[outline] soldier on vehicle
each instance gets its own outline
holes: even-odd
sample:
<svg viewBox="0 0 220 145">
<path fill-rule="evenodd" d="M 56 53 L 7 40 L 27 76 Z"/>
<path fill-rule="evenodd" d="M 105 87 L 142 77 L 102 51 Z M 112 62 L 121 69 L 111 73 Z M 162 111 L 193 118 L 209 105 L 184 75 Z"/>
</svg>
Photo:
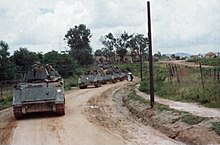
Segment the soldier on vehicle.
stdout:
<svg viewBox="0 0 220 145">
<path fill-rule="evenodd" d="M 43 69 L 43 67 L 39 61 L 34 64 L 34 69 L 35 71 L 39 71 Z"/>
<path fill-rule="evenodd" d="M 53 77 L 51 78 L 55 77 L 59 77 L 59 73 L 58 75 L 57 71 L 55 71 L 55 70 L 51 65 L 47 64 L 46 63 L 45 67 L 48 73 L 49 77 Z"/>
</svg>

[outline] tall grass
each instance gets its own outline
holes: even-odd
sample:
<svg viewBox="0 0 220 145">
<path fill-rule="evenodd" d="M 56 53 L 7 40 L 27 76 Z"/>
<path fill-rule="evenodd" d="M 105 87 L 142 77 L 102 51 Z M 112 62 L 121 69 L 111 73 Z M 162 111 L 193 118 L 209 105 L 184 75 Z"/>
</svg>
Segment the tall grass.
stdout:
<svg viewBox="0 0 220 145">
<path fill-rule="evenodd" d="M 7 108 L 11 106 L 12 104 L 12 96 L 8 96 L 10 97 L 0 99 L 0 110 L 2 110 Z"/>
<path fill-rule="evenodd" d="M 204 105 L 204 106 L 220 108 L 220 82 L 215 81 L 211 78 L 207 77 L 208 76 L 204 77 L 205 83 L 205 89 L 203 89 L 201 81 L 201 75 L 199 69 L 193 68 L 180 67 L 178 72 L 180 76 L 180 84 L 178 83 L 176 77 L 175 79 L 175 75 L 171 80 L 169 79 L 167 71 L 164 65 L 155 65 L 154 68 L 154 74 L 155 94 L 160 97 L 169 99 L 174 100 L 186 102 L 198 102 Z M 150 89 L 148 76 L 141 82 L 139 90 L 144 92 L 149 93 Z"/>
</svg>

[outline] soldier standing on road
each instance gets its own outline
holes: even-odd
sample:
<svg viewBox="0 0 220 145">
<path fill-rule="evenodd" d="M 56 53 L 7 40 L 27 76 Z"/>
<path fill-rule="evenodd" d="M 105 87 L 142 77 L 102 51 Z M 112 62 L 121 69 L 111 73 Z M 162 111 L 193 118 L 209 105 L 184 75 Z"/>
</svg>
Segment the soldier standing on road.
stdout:
<svg viewBox="0 0 220 145">
<path fill-rule="evenodd" d="M 133 81 L 133 76 L 131 71 L 130 68 L 127 68 L 128 73 L 127 74 L 127 80 L 129 81 Z"/>
</svg>

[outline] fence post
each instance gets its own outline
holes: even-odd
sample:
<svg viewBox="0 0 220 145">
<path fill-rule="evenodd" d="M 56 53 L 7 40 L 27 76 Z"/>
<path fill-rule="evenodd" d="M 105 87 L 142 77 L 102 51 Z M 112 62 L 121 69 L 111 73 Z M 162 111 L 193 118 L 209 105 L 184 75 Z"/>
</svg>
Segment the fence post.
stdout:
<svg viewBox="0 0 220 145">
<path fill-rule="evenodd" d="M 169 76 L 171 84 L 172 82 L 172 70 L 170 64 L 168 64 Z"/>
<path fill-rule="evenodd" d="M 217 80 L 220 81 L 220 71 L 218 71 L 217 74 Z"/>
<path fill-rule="evenodd" d="M 202 70 L 201 61 L 199 64 L 201 76 L 201 80 L 203 88 L 204 91 L 205 89 L 203 77 L 203 73 Z"/>
<path fill-rule="evenodd" d="M 177 75 L 177 80 L 179 84 L 180 87 L 180 81 L 178 73 L 177 65 L 175 65 L 176 77 Z"/>
<path fill-rule="evenodd" d="M 213 72 L 214 82 L 216 79 L 216 69 L 214 68 Z"/>
<path fill-rule="evenodd" d="M 172 71 L 174 77 L 175 75 L 175 68 L 173 64 L 172 66 Z"/>
<path fill-rule="evenodd" d="M 209 77 L 211 77 L 211 69 L 209 69 Z"/>
</svg>

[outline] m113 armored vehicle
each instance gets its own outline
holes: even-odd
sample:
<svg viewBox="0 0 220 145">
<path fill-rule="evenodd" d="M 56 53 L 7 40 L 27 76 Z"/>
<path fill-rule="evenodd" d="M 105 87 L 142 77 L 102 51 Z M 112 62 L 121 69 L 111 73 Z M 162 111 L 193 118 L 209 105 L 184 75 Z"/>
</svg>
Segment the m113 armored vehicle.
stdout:
<svg viewBox="0 0 220 145">
<path fill-rule="evenodd" d="M 12 101 L 14 115 L 16 119 L 22 119 L 25 114 L 35 112 L 54 112 L 58 115 L 64 115 L 65 113 L 65 105 L 64 86 L 64 82 L 63 80 L 54 69 L 53 70 L 51 66 L 44 67 L 44 66 L 37 65 L 32 69 L 28 70 L 24 78 L 24 81 L 15 85 L 14 87 L 13 94 L 13 103 Z"/>
<path fill-rule="evenodd" d="M 103 81 L 102 75 L 96 70 L 90 70 L 86 72 L 85 73 L 85 74 L 80 76 L 78 80 L 78 84 L 80 89 L 83 89 L 88 87 L 86 86 L 94 85 L 97 89 L 97 87 L 101 87 L 101 85 Z"/>
</svg>

